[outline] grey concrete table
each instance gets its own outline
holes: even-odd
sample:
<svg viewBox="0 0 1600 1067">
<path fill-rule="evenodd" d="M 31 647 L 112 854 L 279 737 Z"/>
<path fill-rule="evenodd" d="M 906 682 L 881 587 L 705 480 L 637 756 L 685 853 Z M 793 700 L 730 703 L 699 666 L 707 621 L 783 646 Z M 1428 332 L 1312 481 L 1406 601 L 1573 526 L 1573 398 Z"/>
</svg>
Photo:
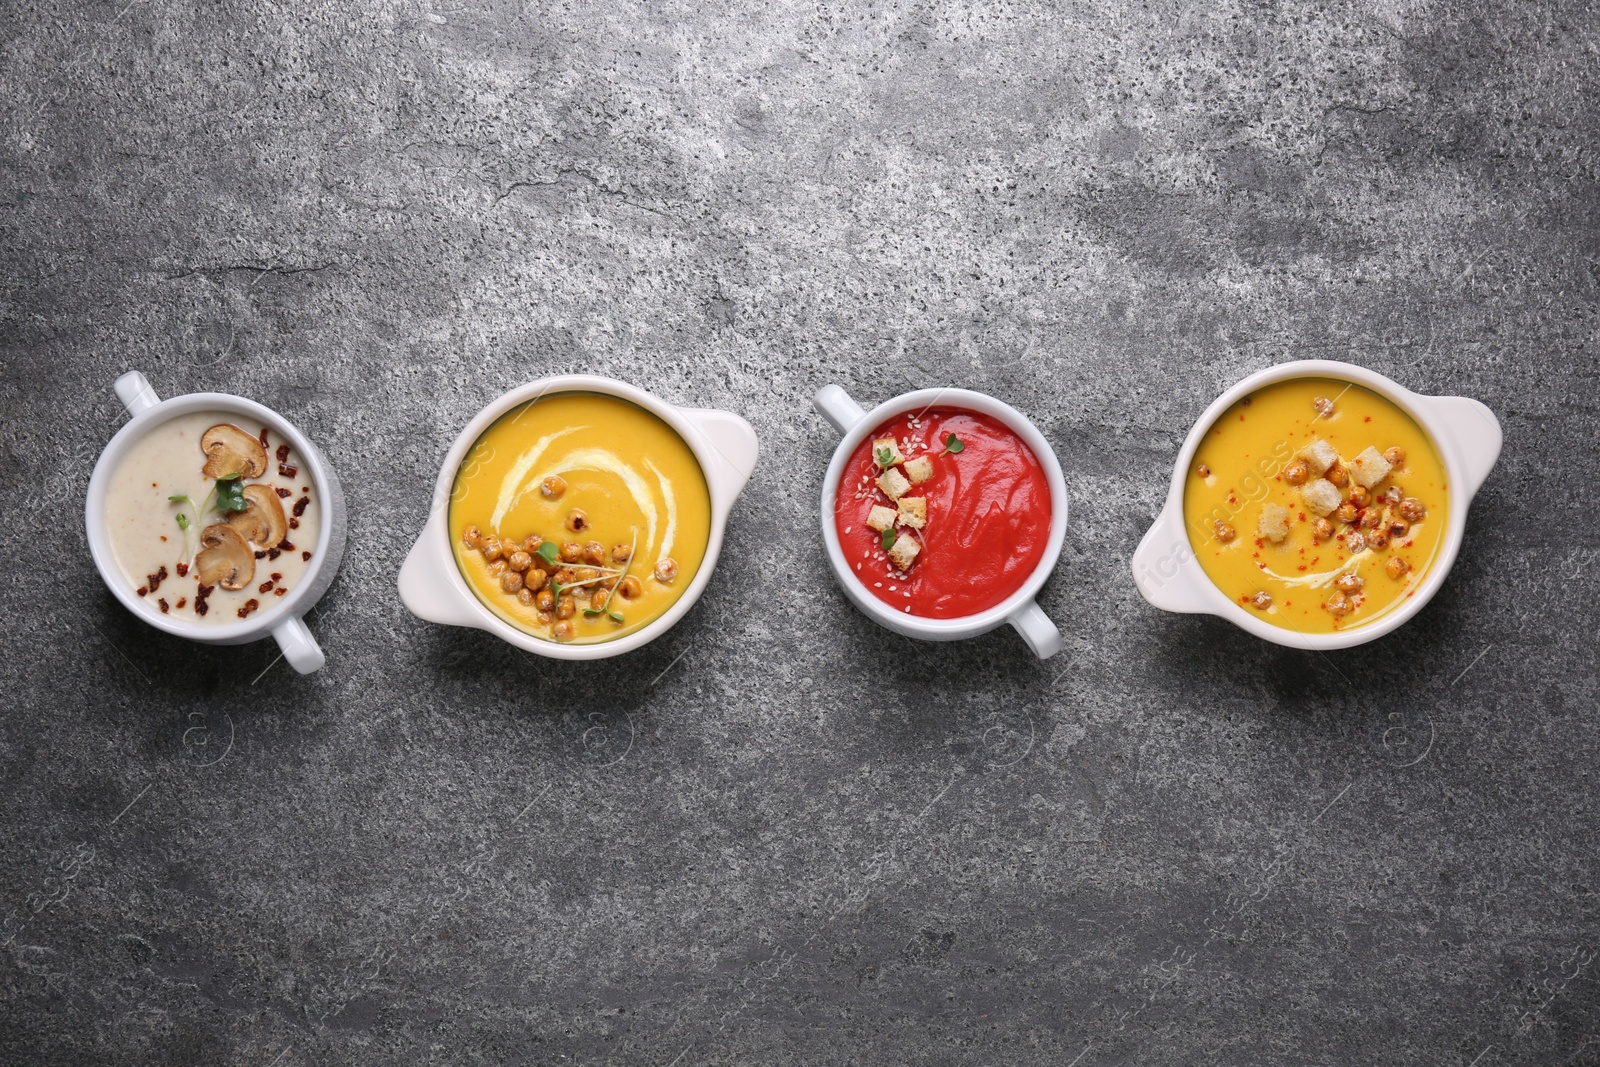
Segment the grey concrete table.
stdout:
<svg viewBox="0 0 1600 1067">
<path fill-rule="evenodd" d="M 0 796 L 0 1063 L 309 1063 L 1600 1064 L 1600 927 L 1595 817 L 1597 579 L 1600 18 L 1588 3 L 936 5 L 256 3 L 37 1 L 0 11 L 0 418 Z M 1180 438 L 1209 400 L 1245 372 L 1307 354 L 1353 359 L 1425 392 L 1473 394 L 1499 412 L 1508 438 L 1447 588 L 1414 622 L 1382 642 L 1327 657 L 1267 646 L 1216 620 L 1158 614 L 1135 594 L 1126 561 L 1163 495 Z M 564 666 L 410 617 L 393 583 L 448 443 L 476 410 L 508 387 L 557 369 L 610 373 L 677 401 L 742 411 L 764 449 L 707 595 L 679 627 L 644 651 L 597 666 Z M 121 422 L 110 379 L 142 368 L 160 391 L 239 391 L 285 411 L 326 447 L 346 479 L 353 529 L 347 568 L 311 621 L 330 655 L 323 673 L 295 677 L 265 644 L 216 651 L 165 637 L 127 615 L 92 574 L 81 529 L 81 497 L 95 455 Z M 981 388 L 1030 412 L 1060 453 L 1074 503 L 1066 551 L 1042 601 L 1066 631 L 1066 652 L 1041 664 L 1007 631 L 944 647 L 889 636 L 848 606 L 829 578 L 817 531 L 817 491 L 834 438 L 807 401 L 833 380 L 867 401 L 933 383 Z"/>
</svg>

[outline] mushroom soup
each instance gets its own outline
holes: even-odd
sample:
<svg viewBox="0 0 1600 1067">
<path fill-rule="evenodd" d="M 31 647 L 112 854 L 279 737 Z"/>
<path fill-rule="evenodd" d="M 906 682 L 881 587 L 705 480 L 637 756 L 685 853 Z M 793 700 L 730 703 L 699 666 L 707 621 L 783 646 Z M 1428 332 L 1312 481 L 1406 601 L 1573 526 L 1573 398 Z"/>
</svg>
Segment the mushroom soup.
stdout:
<svg viewBox="0 0 1600 1067">
<path fill-rule="evenodd" d="M 463 459 L 454 480 L 448 523 L 456 564 L 476 596 L 502 619 L 536 637 L 579 644 L 606 641 L 637 630 L 664 614 L 696 576 L 709 543 L 711 520 L 709 489 L 695 453 L 669 425 L 649 411 L 615 396 L 574 392 L 544 396 L 510 410 L 484 431 Z"/>
<path fill-rule="evenodd" d="M 226 412 L 202 412 L 178 416 L 154 427 L 131 446 L 116 467 L 106 493 L 105 522 L 108 541 L 123 577 L 157 612 L 190 622 L 215 625 L 233 622 L 270 610 L 298 585 L 308 568 L 320 529 L 318 494 L 300 457 L 278 434 Z"/>
<path fill-rule="evenodd" d="M 1226 595 L 1278 626 L 1305 633 L 1331 633 L 1373 621 L 1410 598 L 1442 548 L 1450 491 L 1441 458 L 1427 433 L 1392 401 L 1360 385 L 1328 378 L 1301 378 L 1269 384 L 1229 407 L 1206 432 L 1196 451 L 1184 488 L 1184 514 L 1188 537 L 1206 574 Z"/>
</svg>

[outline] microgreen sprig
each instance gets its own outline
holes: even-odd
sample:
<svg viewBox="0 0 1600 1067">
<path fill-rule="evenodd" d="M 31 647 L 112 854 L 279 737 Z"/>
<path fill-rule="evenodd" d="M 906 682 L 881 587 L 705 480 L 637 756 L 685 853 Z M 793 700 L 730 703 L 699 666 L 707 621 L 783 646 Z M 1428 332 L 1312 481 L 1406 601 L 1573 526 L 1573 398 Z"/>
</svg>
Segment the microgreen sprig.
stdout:
<svg viewBox="0 0 1600 1067">
<path fill-rule="evenodd" d="M 964 450 L 965 444 L 952 432 L 947 436 L 944 449 L 938 454 L 957 454 Z"/>
</svg>

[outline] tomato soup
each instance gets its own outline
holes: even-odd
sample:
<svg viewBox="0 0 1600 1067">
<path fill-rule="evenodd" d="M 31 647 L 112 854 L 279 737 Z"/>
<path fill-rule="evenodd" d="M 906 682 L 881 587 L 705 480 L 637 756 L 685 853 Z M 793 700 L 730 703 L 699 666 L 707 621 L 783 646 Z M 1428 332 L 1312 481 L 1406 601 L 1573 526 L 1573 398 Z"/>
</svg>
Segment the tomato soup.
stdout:
<svg viewBox="0 0 1600 1067">
<path fill-rule="evenodd" d="M 1305 378 L 1270 384 L 1230 406 L 1204 435 L 1184 483 L 1184 517 L 1189 540 L 1208 576 L 1225 594 L 1274 625 L 1306 633 L 1333 633 L 1380 618 L 1410 597 L 1441 550 L 1451 500 L 1442 460 L 1427 433 L 1389 399 L 1361 386 L 1335 379 Z"/>
<path fill-rule="evenodd" d="M 1051 488 L 1036 454 L 1008 426 L 991 416 L 963 409 L 937 407 L 898 416 L 875 429 L 851 456 L 842 473 L 835 508 L 836 529 L 844 556 L 870 594 L 898 610 L 928 618 L 960 618 L 992 608 L 1016 592 L 1037 569 L 1049 542 L 1052 514 Z"/>
<path fill-rule="evenodd" d="M 666 612 L 695 577 L 708 546 L 711 521 L 709 492 L 697 457 L 672 428 L 654 414 L 621 398 L 593 393 L 561 393 L 537 398 L 506 413 L 484 432 L 465 455 L 454 481 L 448 520 L 457 566 L 476 596 L 502 619 L 537 637 L 572 643 L 600 643 L 638 630 Z"/>
</svg>

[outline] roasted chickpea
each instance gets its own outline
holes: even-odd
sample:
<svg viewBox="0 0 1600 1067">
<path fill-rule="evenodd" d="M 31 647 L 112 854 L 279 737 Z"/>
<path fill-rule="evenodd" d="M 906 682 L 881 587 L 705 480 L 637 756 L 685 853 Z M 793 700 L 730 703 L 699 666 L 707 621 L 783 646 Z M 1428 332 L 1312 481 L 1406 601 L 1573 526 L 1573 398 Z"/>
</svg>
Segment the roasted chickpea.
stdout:
<svg viewBox="0 0 1600 1067">
<path fill-rule="evenodd" d="M 1325 518 L 1316 518 L 1312 524 L 1313 535 L 1319 540 L 1328 540 L 1334 537 L 1335 529 L 1331 522 Z"/>
<path fill-rule="evenodd" d="M 562 562 L 569 563 L 575 563 L 580 560 L 582 552 L 581 546 L 574 542 L 567 541 L 561 543 L 559 550 L 559 557 Z"/>
<path fill-rule="evenodd" d="M 589 541 L 584 546 L 582 553 L 582 561 L 596 566 L 603 565 L 606 559 L 606 550 L 602 543 L 595 541 Z"/>
<path fill-rule="evenodd" d="M 1422 520 L 1426 513 L 1426 508 L 1419 499 L 1412 497 L 1407 497 L 1401 501 L 1396 510 L 1402 518 L 1413 524 Z"/>
<path fill-rule="evenodd" d="M 525 586 L 533 591 L 537 591 L 544 588 L 548 580 L 548 573 L 540 568 L 532 567 L 524 575 Z"/>
<path fill-rule="evenodd" d="M 1346 523 L 1354 523 L 1357 519 L 1359 511 L 1354 504 L 1344 503 L 1335 512 L 1335 517 L 1340 521 Z"/>
<path fill-rule="evenodd" d="M 1392 556 L 1385 565 L 1385 572 L 1392 580 L 1399 580 L 1405 576 L 1410 568 L 1406 560 L 1398 556 Z"/>
<path fill-rule="evenodd" d="M 1402 519 L 1396 518 L 1390 521 L 1387 527 L 1387 530 L 1391 537 L 1398 539 L 1404 538 L 1408 533 L 1410 528 L 1409 523 Z"/>
<path fill-rule="evenodd" d="M 1382 518 L 1380 509 L 1373 507 L 1364 507 L 1359 512 L 1357 518 L 1359 525 L 1364 528 L 1371 529 L 1377 527 Z"/>
<path fill-rule="evenodd" d="M 578 532 L 587 529 L 589 524 L 586 513 L 581 509 L 574 508 L 568 514 L 565 523 L 567 529 L 574 532 Z"/>
<path fill-rule="evenodd" d="M 611 553 L 612 562 L 623 563 L 629 560 L 633 552 L 633 545 L 625 544 L 618 544 L 613 546 Z"/>
<path fill-rule="evenodd" d="M 536 592 L 535 601 L 536 606 L 540 612 L 550 612 L 554 610 L 555 604 L 555 599 L 551 590 L 547 588 L 543 588 Z"/>
<path fill-rule="evenodd" d="M 1366 535 L 1366 542 L 1369 548 L 1380 551 L 1387 549 L 1390 543 L 1390 534 L 1384 529 L 1380 528 L 1373 530 Z"/>
<path fill-rule="evenodd" d="M 554 620 L 553 612 L 541 610 L 536 612 L 536 618 L 538 622 L 544 625 L 550 625 Z"/>
<path fill-rule="evenodd" d="M 571 595 L 564 593 L 556 602 L 556 615 L 558 619 L 570 619 L 576 611 L 576 601 Z"/>
<path fill-rule="evenodd" d="M 491 536 L 482 539 L 480 549 L 485 561 L 492 563 L 501 558 L 504 553 L 502 543 L 498 537 Z"/>
<path fill-rule="evenodd" d="M 1309 467 L 1303 460 L 1294 460 L 1285 466 L 1282 472 L 1284 478 L 1289 484 L 1299 486 L 1306 482 L 1310 473 Z"/>
<path fill-rule="evenodd" d="M 1217 540 L 1222 543 L 1228 543 L 1234 541 L 1237 535 L 1236 529 L 1229 523 L 1218 520 L 1215 523 L 1215 535 Z"/>
<path fill-rule="evenodd" d="M 488 568 L 488 572 L 491 577 L 497 578 L 507 570 L 507 564 L 505 560 L 501 559 L 490 564 Z"/>
<path fill-rule="evenodd" d="M 518 549 L 506 557 L 508 568 L 512 571 L 520 573 L 528 570 L 533 560 L 529 554 Z"/>
<path fill-rule="evenodd" d="M 1392 467 L 1398 468 L 1403 466 L 1406 458 L 1406 454 L 1404 450 L 1397 446 L 1391 446 L 1383 452 L 1383 456 L 1386 462 Z"/>
<path fill-rule="evenodd" d="M 1366 538 L 1361 532 L 1353 532 L 1346 536 L 1345 544 L 1347 549 L 1353 554 L 1363 551 L 1366 547 Z"/>
<path fill-rule="evenodd" d="M 1391 485 L 1387 487 L 1379 494 L 1378 498 L 1379 502 L 1389 507 L 1393 507 L 1399 504 L 1403 498 L 1403 494 L 1399 487 Z"/>
<path fill-rule="evenodd" d="M 552 475 L 544 479 L 541 484 L 541 494 L 547 499 L 557 499 L 566 491 L 566 483 L 561 477 Z"/>
<path fill-rule="evenodd" d="M 464 546 L 469 549 L 480 549 L 483 543 L 483 536 L 479 527 L 475 525 L 469 525 L 463 531 L 462 538 Z"/>
<path fill-rule="evenodd" d="M 1336 487 L 1342 488 L 1349 484 L 1349 475 L 1345 468 L 1338 464 L 1334 464 L 1324 473 L 1324 478 Z"/>
<path fill-rule="evenodd" d="M 628 575 L 623 578 L 618 588 L 618 595 L 625 599 L 634 599 L 641 595 L 643 590 L 642 584 L 636 576 Z"/>
<path fill-rule="evenodd" d="M 552 626 L 551 635 L 556 641 L 571 641 L 575 636 L 575 626 L 570 620 L 564 619 Z"/>
<path fill-rule="evenodd" d="M 516 596 L 519 603 L 525 607 L 532 607 L 535 603 L 535 591 L 525 586 L 516 592 Z"/>
<path fill-rule="evenodd" d="M 1325 607 L 1329 612 L 1337 617 L 1341 617 L 1349 614 L 1353 606 L 1343 592 L 1335 592 L 1325 603 Z"/>
<path fill-rule="evenodd" d="M 1352 504 L 1359 508 L 1366 508 L 1370 502 L 1370 494 L 1368 490 L 1361 486 L 1357 485 L 1350 489 L 1348 500 Z"/>
<path fill-rule="evenodd" d="M 1328 417 L 1332 415 L 1335 409 L 1333 400 L 1325 396 L 1316 396 L 1311 403 L 1320 416 L 1324 417 Z"/>
<path fill-rule="evenodd" d="M 1259 610 L 1265 611 L 1270 607 L 1273 601 L 1271 595 L 1263 591 L 1258 591 L 1250 597 L 1249 603 L 1254 607 Z"/>
<path fill-rule="evenodd" d="M 657 580 L 663 582 L 672 582 L 678 574 L 678 564 L 672 557 L 664 557 L 656 563 L 653 573 Z"/>
<path fill-rule="evenodd" d="M 528 555 L 532 556 L 536 555 L 543 542 L 542 536 L 535 534 L 531 534 L 522 542 L 522 548 Z"/>
<path fill-rule="evenodd" d="M 592 567 L 585 566 L 576 569 L 576 582 L 588 582 L 599 577 L 599 571 Z"/>
<path fill-rule="evenodd" d="M 509 569 L 500 574 L 500 586 L 503 592 L 510 594 L 514 594 L 521 590 L 524 584 L 521 573 Z"/>
<path fill-rule="evenodd" d="M 1365 581 L 1359 575 L 1352 573 L 1346 573 L 1339 576 L 1334 583 L 1337 590 L 1347 594 L 1353 594 L 1358 592 L 1365 586 Z"/>
<path fill-rule="evenodd" d="M 553 580 L 556 584 L 565 585 L 569 585 L 576 581 L 576 569 L 572 567 L 564 566 L 557 569 L 554 574 Z"/>
<path fill-rule="evenodd" d="M 1211 471 L 1208 465 L 1202 463 L 1197 466 L 1196 472 L 1200 478 L 1209 478 L 1211 475 Z"/>
</svg>

